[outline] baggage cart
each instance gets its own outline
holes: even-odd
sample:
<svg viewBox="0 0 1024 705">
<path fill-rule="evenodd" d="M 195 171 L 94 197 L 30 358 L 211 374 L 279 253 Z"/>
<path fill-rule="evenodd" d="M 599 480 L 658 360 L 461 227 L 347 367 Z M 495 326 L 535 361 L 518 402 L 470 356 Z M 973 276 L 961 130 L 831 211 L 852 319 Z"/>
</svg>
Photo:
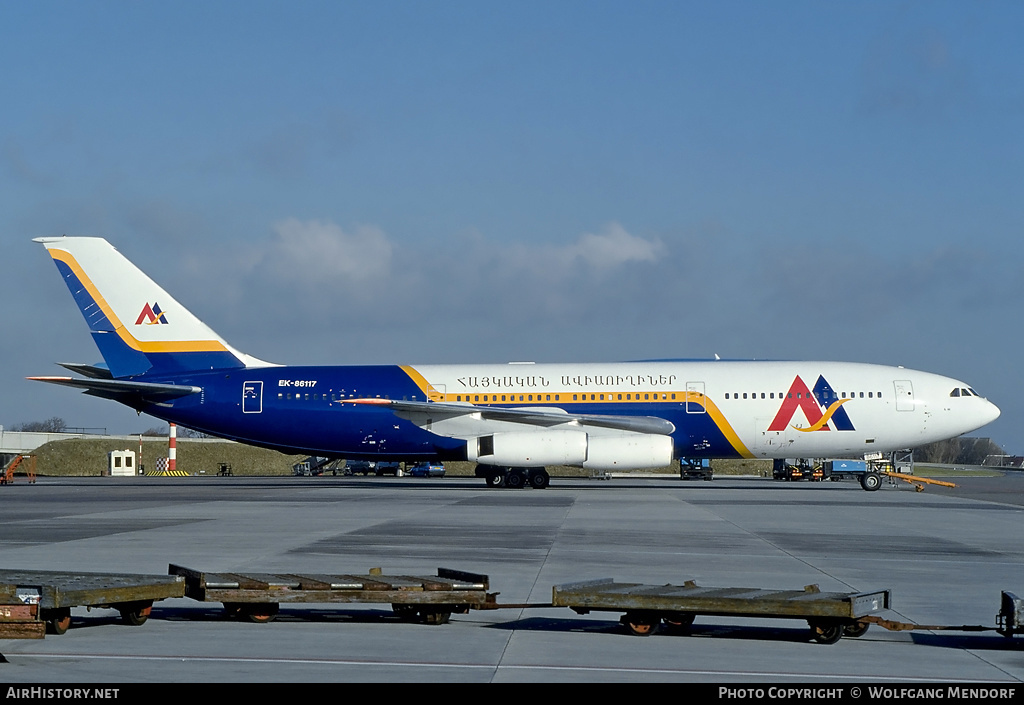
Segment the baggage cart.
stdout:
<svg viewBox="0 0 1024 705">
<path fill-rule="evenodd" d="M 810 585 L 801 590 L 770 590 L 758 588 L 726 587 L 700 587 L 693 581 L 687 581 L 682 585 L 646 585 L 638 583 L 619 583 L 609 578 L 554 586 L 552 603 L 556 606 L 565 606 L 580 614 L 596 611 L 623 612 L 620 622 L 633 634 L 644 636 L 652 634 L 662 622 L 675 631 L 687 631 L 698 615 L 705 615 L 804 619 L 808 622 L 812 638 L 819 643 L 832 644 L 844 636 L 862 636 L 871 621 L 866 619 L 873 612 L 890 608 L 890 592 L 886 590 L 864 593 L 821 592 L 817 585 Z"/>
<path fill-rule="evenodd" d="M 118 610 L 124 622 L 138 627 L 148 619 L 154 601 L 184 596 L 184 579 L 175 576 L 80 572 L 0 570 L 0 611 L 19 605 L 30 605 L 36 608 L 35 619 L 46 628 L 47 633 L 64 634 L 70 626 L 72 607 L 104 607 Z M 19 610 L 17 615 L 7 619 L 11 623 L 26 624 L 24 616 Z M 22 627 L 30 631 L 34 628 Z"/>
<path fill-rule="evenodd" d="M 390 603 L 394 612 L 403 619 L 431 624 L 446 624 L 452 613 L 464 613 L 471 609 L 494 609 L 495 595 L 487 593 L 489 586 L 488 576 L 448 569 L 439 568 L 435 577 L 385 576 L 378 567 L 365 574 L 320 574 L 204 572 L 170 564 L 168 573 L 185 578 L 185 596 L 199 601 L 221 602 L 229 615 L 257 622 L 269 622 L 278 614 L 281 603 Z"/>
</svg>

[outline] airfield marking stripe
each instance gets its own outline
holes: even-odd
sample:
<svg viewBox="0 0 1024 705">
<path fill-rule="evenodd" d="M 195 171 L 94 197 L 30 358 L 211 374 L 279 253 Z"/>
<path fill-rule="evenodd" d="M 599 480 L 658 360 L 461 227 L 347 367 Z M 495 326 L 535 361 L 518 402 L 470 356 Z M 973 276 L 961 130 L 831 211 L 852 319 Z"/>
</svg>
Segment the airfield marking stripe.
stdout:
<svg viewBox="0 0 1024 705">
<path fill-rule="evenodd" d="M 607 666 L 483 663 L 452 663 L 417 661 L 338 659 L 287 657 L 273 658 L 217 656 L 55 653 L 24 652 L 16 652 L 18 658 L 59 659 L 147 661 L 193 662 L 258 663 L 289 665 L 325 665 L 371 667 L 397 666 L 415 668 L 487 670 L 493 671 L 540 670 L 555 672 L 606 673 L 612 672 L 666 674 L 691 674 L 757 678 L 785 676 L 803 678 L 813 675 L 816 679 L 833 680 L 882 681 L 932 683 L 946 682 L 935 678 L 896 676 L 888 674 L 823 674 L 819 672 L 779 671 L 764 672 L 749 670 Z M 957 681 L 964 683 L 988 683 L 992 681 L 970 678 Z"/>
<path fill-rule="evenodd" d="M 91 280 L 68 251 L 50 247 L 49 252 L 52 257 L 68 266 L 96 304 L 115 328 L 115 333 L 131 348 L 144 353 L 205 352 L 227 352 L 227 348 L 218 341 L 163 341 L 143 342 L 132 336 Z"/>
</svg>

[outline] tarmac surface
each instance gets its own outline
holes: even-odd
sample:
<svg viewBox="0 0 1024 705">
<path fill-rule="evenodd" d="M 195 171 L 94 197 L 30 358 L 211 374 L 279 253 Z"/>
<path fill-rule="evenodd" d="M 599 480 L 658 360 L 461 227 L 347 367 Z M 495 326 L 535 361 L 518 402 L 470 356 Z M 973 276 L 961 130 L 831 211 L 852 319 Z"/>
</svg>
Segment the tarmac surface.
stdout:
<svg viewBox="0 0 1024 705">
<path fill-rule="evenodd" d="M 47 478 L 0 487 L 0 569 L 166 574 L 170 562 L 205 572 L 364 573 L 377 566 L 390 575 L 433 575 L 441 567 L 486 574 L 500 603 L 539 606 L 455 614 L 445 626 L 400 621 L 388 605 L 284 604 L 275 622 L 259 624 L 228 618 L 220 604 L 178 598 L 160 601 L 142 627 L 126 626 L 114 610 L 75 608 L 68 633 L 39 640 L 0 640 L 0 683 L 505 682 L 646 682 L 880 684 L 1015 684 L 1024 679 L 1024 637 L 1007 638 L 991 631 L 925 630 L 891 632 L 874 624 L 865 635 L 826 646 L 813 641 L 804 620 L 699 616 L 689 635 L 631 636 L 612 612 L 577 613 L 550 605 L 553 585 L 603 578 L 650 584 L 696 584 L 795 590 L 814 583 L 823 591 L 854 592 L 891 589 L 893 607 L 878 616 L 918 625 L 995 627 L 1001 590 L 1024 594 L 1021 530 L 1024 513 L 1024 476 L 957 477 L 957 489 L 884 485 L 879 492 L 865 492 L 853 481 L 810 484 L 724 476 L 708 483 L 674 479 L 553 480 L 549 490 L 491 489 L 476 479 L 350 478 Z"/>
</svg>

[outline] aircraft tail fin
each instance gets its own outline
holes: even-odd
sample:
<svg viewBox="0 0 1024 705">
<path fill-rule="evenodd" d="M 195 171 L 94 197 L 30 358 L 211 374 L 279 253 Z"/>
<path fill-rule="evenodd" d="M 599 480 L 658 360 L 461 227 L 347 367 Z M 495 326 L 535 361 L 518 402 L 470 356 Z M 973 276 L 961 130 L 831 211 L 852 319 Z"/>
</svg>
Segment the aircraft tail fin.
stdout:
<svg viewBox="0 0 1024 705">
<path fill-rule="evenodd" d="M 268 364 L 237 351 L 102 238 L 88 237 L 35 238 L 47 248 L 80 309 L 113 378 L 134 377 L 145 374 L 170 374 L 197 370 L 241 368 Z"/>
</svg>

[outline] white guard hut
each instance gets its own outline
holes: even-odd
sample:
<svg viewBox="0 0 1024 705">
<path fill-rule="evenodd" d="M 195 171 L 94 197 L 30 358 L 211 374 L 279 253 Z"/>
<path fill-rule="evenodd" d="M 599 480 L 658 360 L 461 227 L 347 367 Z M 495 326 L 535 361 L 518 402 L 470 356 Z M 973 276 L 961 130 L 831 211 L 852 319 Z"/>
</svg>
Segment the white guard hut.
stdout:
<svg viewBox="0 0 1024 705">
<path fill-rule="evenodd" d="M 112 476 L 132 476 L 136 475 L 136 452 L 132 450 L 111 451 L 108 455 L 108 473 Z"/>
</svg>

